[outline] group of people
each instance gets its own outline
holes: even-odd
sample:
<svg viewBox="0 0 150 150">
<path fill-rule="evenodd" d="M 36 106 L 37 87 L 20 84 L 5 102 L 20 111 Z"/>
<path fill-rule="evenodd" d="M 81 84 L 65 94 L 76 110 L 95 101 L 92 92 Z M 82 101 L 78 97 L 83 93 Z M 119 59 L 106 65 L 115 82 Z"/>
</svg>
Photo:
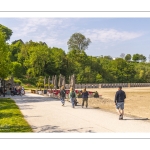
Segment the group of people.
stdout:
<svg viewBox="0 0 150 150">
<path fill-rule="evenodd" d="M 77 103 L 76 100 L 77 95 L 76 94 L 75 89 L 72 87 L 71 86 L 69 95 L 70 101 L 72 104 L 72 108 L 75 108 L 75 103 Z M 82 95 L 82 100 L 83 98 L 82 103 L 82 109 L 84 106 L 85 101 L 86 103 L 86 105 L 85 105 L 87 109 L 88 105 L 88 95 L 89 95 L 87 91 L 86 92 L 86 88 L 85 88 L 81 91 Z M 60 92 L 60 98 L 62 105 L 63 107 L 65 103 L 66 92 L 64 86 L 62 86 Z"/>
<path fill-rule="evenodd" d="M 123 91 L 121 85 L 120 87 L 119 85 L 118 90 L 115 95 L 115 100 L 114 100 L 116 107 L 117 112 L 119 115 L 119 120 L 122 120 L 123 119 L 124 111 L 124 104 L 126 97 L 126 93 Z M 77 98 L 75 90 L 72 86 L 70 89 L 70 91 L 69 95 L 70 101 L 72 104 L 72 108 L 75 108 L 76 96 Z M 86 92 L 86 88 L 85 88 L 81 91 L 82 97 L 82 108 L 84 107 L 84 103 L 86 103 L 86 109 L 88 106 L 88 95 L 89 95 L 87 91 Z M 66 91 L 64 87 L 65 86 L 62 86 L 60 92 L 60 99 L 63 107 L 65 105 Z"/>
<path fill-rule="evenodd" d="M 17 86 L 19 87 L 16 86 L 11 88 L 10 86 L 9 90 L 11 91 L 11 95 L 24 95 L 25 94 L 25 90 L 23 86 Z"/>
</svg>

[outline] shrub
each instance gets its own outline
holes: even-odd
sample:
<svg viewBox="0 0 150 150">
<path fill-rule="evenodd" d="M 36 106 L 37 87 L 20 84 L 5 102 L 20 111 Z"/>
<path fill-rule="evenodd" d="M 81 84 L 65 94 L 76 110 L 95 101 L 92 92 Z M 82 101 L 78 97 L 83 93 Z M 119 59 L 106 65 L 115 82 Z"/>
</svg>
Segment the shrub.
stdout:
<svg viewBox="0 0 150 150">
<path fill-rule="evenodd" d="M 14 79 L 14 83 L 21 85 L 22 82 L 18 79 Z"/>
</svg>

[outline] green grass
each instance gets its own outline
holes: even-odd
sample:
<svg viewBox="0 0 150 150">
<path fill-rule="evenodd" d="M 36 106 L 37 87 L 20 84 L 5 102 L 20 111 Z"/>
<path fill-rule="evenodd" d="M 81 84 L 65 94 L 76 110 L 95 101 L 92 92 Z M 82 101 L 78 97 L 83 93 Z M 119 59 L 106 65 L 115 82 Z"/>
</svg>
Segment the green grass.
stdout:
<svg viewBox="0 0 150 150">
<path fill-rule="evenodd" d="M 12 99 L 8 98 L 0 98 L 0 132 L 33 132 L 31 127 L 30 126 L 24 118 L 21 112 L 18 107 Z"/>
</svg>

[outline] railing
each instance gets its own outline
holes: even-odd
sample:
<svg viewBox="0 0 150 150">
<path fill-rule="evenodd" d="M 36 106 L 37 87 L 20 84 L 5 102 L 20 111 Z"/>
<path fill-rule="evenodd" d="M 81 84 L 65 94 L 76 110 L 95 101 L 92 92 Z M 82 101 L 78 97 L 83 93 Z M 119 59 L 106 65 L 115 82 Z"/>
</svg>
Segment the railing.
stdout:
<svg viewBox="0 0 150 150">
<path fill-rule="evenodd" d="M 87 89 L 92 88 L 90 89 L 95 88 L 117 88 L 118 86 L 127 87 L 150 87 L 150 83 L 104 83 L 96 84 L 92 83 L 94 84 L 75 84 L 75 89 L 82 89 L 86 87 Z M 68 90 L 70 88 L 69 85 L 70 84 L 66 84 L 65 86 Z"/>
<path fill-rule="evenodd" d="M 45 90 L 45 93 L 44 90 L 40 91 L 34 90 L 36 91 L 32 90 L 31 91 L 32 93 L 36 93 L 42 95 L 49 96 L 47 97 L 58 98 L 56 99 L 60 98 L 60 90 L 51 90 L 47 89 L 49 90 Z M 94 98 L 94 93 L 96 92 L 88 91 L 89 95 L 87 96 L 90 98 Z M 66 99 L 69 99 L 69 96 L 70 90 L 66 90 Z M 81 97 L 78 96 L 80 91 L 79 90 L 75 90 L 76 94 L 77 94 L 77 98 L 82 98 L 82 94 Z M 98 97 L 102 97 L 102 95 L 98 95 Z"/>
</svg>

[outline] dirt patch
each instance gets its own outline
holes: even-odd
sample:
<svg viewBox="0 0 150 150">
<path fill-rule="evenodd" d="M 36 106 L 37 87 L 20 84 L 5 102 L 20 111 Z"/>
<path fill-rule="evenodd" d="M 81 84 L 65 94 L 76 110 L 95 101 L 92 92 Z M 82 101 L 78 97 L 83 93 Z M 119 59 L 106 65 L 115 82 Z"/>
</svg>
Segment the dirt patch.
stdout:
<svg viewBox="0 0 150 150">
<path fill-rule="evenodd" d="M 137 87 L 132 88 L 123 88 L 123 89 L 126 93 L 127 99 L 126 97 L 125 104 L 125 115 L 134 116 L 144 118 L 150 118 L 150 87 Z M 95 91 L 99 92 L 100 95 L 102 95 L 102 98 L 89 98 L 89 106 L 96 108 L 99 108 L 108 111 L 117 113 L 116 112 L 114 101 L 115 94 L 117 90 L 117 88 L 103 88 L 101 89 L 86 89 L 89 91 Z M 78 100 L 80 104 L 82 103 L 82 99 L 78 99 Z"/>
</svg>

